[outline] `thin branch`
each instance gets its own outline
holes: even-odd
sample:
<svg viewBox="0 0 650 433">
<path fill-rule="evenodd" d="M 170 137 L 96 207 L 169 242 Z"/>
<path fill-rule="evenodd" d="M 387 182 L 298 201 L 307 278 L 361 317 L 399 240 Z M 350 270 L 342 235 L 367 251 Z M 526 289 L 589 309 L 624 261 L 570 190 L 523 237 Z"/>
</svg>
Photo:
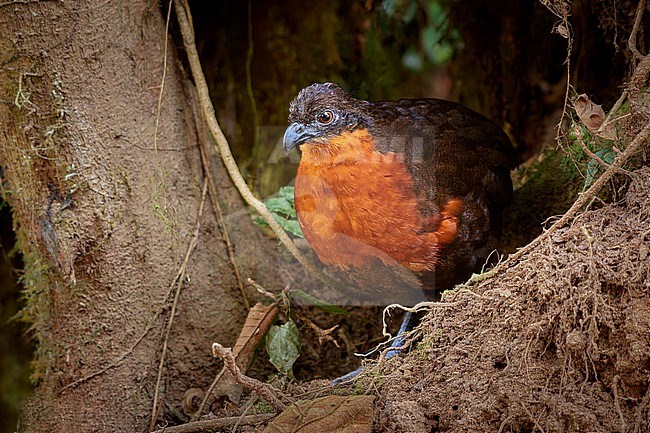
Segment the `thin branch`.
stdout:
<svg viewBox="0 0 650 433">
<path fill-rule="evenodd" d="M 231 349 L 224 347 L 218 343 L 213 343 L 212 347 L 214 356 L 223 359 L 225 366 L 232 375 L 236 382 L 242 386 L 257 393 L 263 399 L 275 409 L 279 411 L 284 410 L 286 406 L 276 394 L 276 391 L 269 385 L 256 379 L 243 375 L 237 364 Z"/>
<path fill-rule="evenodd" d="M 195 230 L 188 246 L 185 257 L 181 265 L 177 276 L 172 284 L 176 284 L 176 290 L 171 310 L 166 328 L 164 334 L 164 338 L 162 351 L 160 357 L 152 407 L 152 417 L 150 431 L 154 429 L 157 418 L 156 408 L 157 406 L 164 363 L 168 346 L 168 342 L 176 311 L 180 294 L 187 269 L 187 266 L 191 255 L 196 247 L 201 225 L 201 218 L 203 213 L 205 201 L 207 193 L 207 187 L 208 183 L 206 177 L 203 184 L 201 202 L 197 213 Z"/>
<path fill-rule="evenodd" d="M 252 396 L 242 411 L 242 415 L 238 418 L 237 422 L 233 425 L 232 429 L 232 433 L 236 433 L 238 429 L 241 424 L 240 420 L 244 417 L 244 414 L 249 412 L 253 407 L 254 405 L 258 400 L 257 396 Z"/>
<path fill-rule="evenodd" d="M 184 424 L 178 426 L 166 427 L 155 431 L 152 433 L 210 433 L 222 428 L 237 424 L 242 425 L 252 425 L 267 421 L 276 416 L 275 412 L 270 414 L 262 414 L 237 417 L 233 417 L 205 420 L 197 421 Z"/>
<path fill-rule="evenodd" d="M 631 143 L 628 146 L 596 181 L 583 193 L 578 198 L 567 212 L 545 232 L 527 245 L 508 257 L 508 259 L 486 273 L 475 275 L 466 283 L 471 284 L 479 282 L 489 278 L 495 275 L 511 266 L 524 255 L 530 252 L 547 239 L 556 231 L 563 226 L 576 215 L 578 211 L 594 197 L 600 190 L 622 167 L 633 154 L 640 149 L 642 145 L 646 143 L 650 134 L 650 122 L 647 122 Z"/>
<path fill-rule="evenodd" d="M 208 180 L 209 191 L 209 195 L 212 206 L 215 213 L 216 220 L 226 245 L 227 252 L 231 266 L 237 282 L 246 310 L 250 310 L 250 302 L 245 292 L 244 284 L 241 276 L 228 230 L 223 213 L 217 190 L 216 183 L 213 176 L 208 155 L 208 144 L 204 138 L 203 134 L 200 134 L 198 139 L 199 141 L 199 149 L 204 173 Z M 198 121 L 199 117 L 202 121 L 204 116 L 195 116 L 198 130 L 202 130 L 202 126 L 205 122 L 199 123 Z"/>
<path fill-rule="evenodd" d="M 639 0 L 636 13 L 632 31 L 631 32 L 628 41 L 628 46 L 633 55 L 637 59 L 643 59 L 644 55 L 640 53 L 636 45 L 637 34 L 639 30 L 642 20 L 643 14 L 645 7 L 645 0 Z"/>
<path fill-rule="evenodd" d="M 259 117 L 255 97 L 253 91 L 252 82 L 251 67 L 254 54 L 253 26 L 252 19 L 252 7 L 251 0 L 248 0 L 247 20 L 248 28 L 248 32 L 247 36 L 248 40 L 248 48 L 245 66 L 246 82 L 246 86 L 247 92 L 250 102 L 252 114 L 253 139 L 252 154 L 253 160 L 254 162 L 258 154 L 259 136 L 259 129 L 258 131 Z"/>
<path fill-rule="evenodd" d="M 571 56 L 573 41 L 572 29 L 568 19 L 570 13 L 570 9 L 567 3 L 563 2 L 554 2 L 546 0 L 541 0 L 542 3 L 547 9 L 561 20 L 561 28 L 557 23 L 553 30 L 567 39 L 567 53 L 565 61 L 566 67 L 566 88 L 563 108 L 561 116 L 556 128 L 557 132 L 556 139 L 560 144 L 560 138 L 563 134 L 561 128 L 566 116 L 569 100 L 569 95 L 571 87 L 570 83 L 571 67 Z"/>
<path fill-rule="evenodd" d="M 205 77 L 203 73 L 196 46 L 189 8 L 186 0 L 175 0 L 174 5 L 191 71 L 198 91 L 200 104 L 205 116 L 210 131 L 215 140 L 217 149 L 220 154 L 227 171 L 233 183 L 247 204 L 254 208 L 266 222 L 276 235 L 278 239 L 297 260 L 308 270 L 326 284 L 333 285 L 335 281 L 324 274 L 310 261 L 302 254 L 287 234 L 277 222 L 271 213 L 262 202 L 255 197 L 248 187 L 240 172 L 236 162 L 230 150 L 229 144 L 220 127 L 216 118 Z"/>
<path fill-rule="evenodd" d="M 618 393 L 618 382 L 620 379 L 619 375 L 615 375 L 612 381 L 611 388 L 613 392 L 614 402 L 615 408 L 619 417 L 620 422 L 621 432 L 626 432 L 627 428 L 624 416 L 621 409 L 620 400 Z"/>
<path fill-rule="evenodd" d="M 157 104 L 154 134 L 154 149 L 157 154 L 158 135 L 163 95 L 167 72 L 168 44 L 169 27 L 171 12 L 172 0 L 169 0 L 168 9 L 166 20 L 164 44 L 163 61 L 163 68 Z"/>
<path fill-rule="evenodd" d="M 221 370 L 215 377 L 208 389 L 205 393 L 203 398 L 198 408 L 191 418 L 191 422 L 195 420 L 203 414 L 203 411 L 208 400 L 212 395 L 217 385 L 226 371 L 225 365 Z M 277 308 L 276 310 L 277 300 L 272 306 L 274 307 L 270 309 L 266 312 L 262 321 L 264 321 L 271 315 L 277 314 Z M 268 328 L 266 329 L 259 329 L 260 334 L 264 335 L 268 332 Z M 239 357 L 239 354 L 235 355 Z"/>
<path fill-rule="evenodd" d="M 165 179 L 158 154 L 158 137 L 162 104 L 167 73 L 168 43 L 170 16 L 171 18 L 171 8 L 173 0 L 169 0 L 168 9 L 166 20 L 163 59 L 163 67 L 161 81 L 159 88 L 159 92 L 156 111 L 156 115 L 154 129 L 153 144 L 155 155 L 156 164 L 162 188 L 163 203 L 162 210 L 167 213 L 167 199 Z"/>
<path fill-rule="evenodd" d="M 582 135 L 578 135 L 578 141 L 582 149 L 585 153 L 586 154 L 593 159 L 600 165 L 605 168 L 609 167 L 609 164 L 604 161 L 596 154 L 592 151 L 588 147 L 584 141 Z"/>
</svg>

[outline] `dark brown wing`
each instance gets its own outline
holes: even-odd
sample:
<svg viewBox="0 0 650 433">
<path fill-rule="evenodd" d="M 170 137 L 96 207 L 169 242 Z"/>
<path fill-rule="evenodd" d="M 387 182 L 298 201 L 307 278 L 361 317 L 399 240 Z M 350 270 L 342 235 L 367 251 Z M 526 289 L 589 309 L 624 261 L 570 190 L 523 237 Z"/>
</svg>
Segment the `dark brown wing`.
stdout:
<svg viewBox="0 0 650 433">
<path fill-rule="evenodd" d="M 500 235 L 502 210 L 511 200 L 512 188 L 510 172 L 518 163 L 517 154 L 506 134 L 492 122 L 483 116 L 461 105 L 448 101 L 432 99 L 373 102 L 366 109 L 368 128 L 376 140 L 379 152 L 403 153 L 407 165 L 412 174 L 421 212 L 427 216 L 436 216 L 450 199 L 463 199 L 463 211 L 456 238 L 441 253 L 435 274 L 422 276 L 424 284 L 430 288 L 446 289 L 467 278 L 482 265 L 490 252 L 495 246 L 495 238 Z"/>
</svg>

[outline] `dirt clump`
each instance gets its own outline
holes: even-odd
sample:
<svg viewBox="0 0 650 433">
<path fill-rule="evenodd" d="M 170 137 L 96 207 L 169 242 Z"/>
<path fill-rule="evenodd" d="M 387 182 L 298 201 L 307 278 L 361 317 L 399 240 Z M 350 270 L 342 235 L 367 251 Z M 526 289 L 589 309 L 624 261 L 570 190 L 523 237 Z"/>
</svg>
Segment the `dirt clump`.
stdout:
<svg viewBox="0 0 650 433">
<path fill-rule="evenodd" d="M 582 213 L 568 226 L 555 232 L 549 239 L 496 278 L 448 293 L 439 305 L 433 306 L 421 328 L 422 339 L 408 356 L 387 361 L 385 371 L 369 371 L 364 380 L 378 386 L 382 398 L 375 427 L 376 432 L 588 432 L 650 432 L 650 168 L 644 167 L 631 174 L 632 180 L 624 201 Z"/>
</svg>

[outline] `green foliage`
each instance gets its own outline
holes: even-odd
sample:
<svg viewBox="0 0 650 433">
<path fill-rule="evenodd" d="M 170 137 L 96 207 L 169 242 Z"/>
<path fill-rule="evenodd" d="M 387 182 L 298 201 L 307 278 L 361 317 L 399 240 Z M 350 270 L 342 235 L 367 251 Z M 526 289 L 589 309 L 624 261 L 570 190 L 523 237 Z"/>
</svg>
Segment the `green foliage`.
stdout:
<svg viewBox="0 0 650 433">
<path fill-rule="evenodd" d="M 275 196 L 266 199 L 264 203 L 280 226 L 287 232 L 296 237 L 304 237 L 298 222 L 295 209 L 294 194 L 294 187 L 286 186 L 281 188 Z M 254 222 L 261 226 L 269 226 L 262 218 L 257 217 Z"/>
<path fill-rule="evenodd" d="M 463 45 L 459 32 L 451 26 L 446 9 L 439 0 L 428 0 L 421 2 L 414 0 L 385 0 L 381 8 L 387 17 L 399 21 L 403 26 L 417 28 L 417 37 L 410 39 L 402 54 L 402 64 L 406 69 L 418 72 L 424 70 L 427 65 L 437 67 L 445 64 L 451 60 L 455 52 L 461 49 Z"/>
<path fill-rule="evenodd" d="M 594 181 L 598 172 L 599 168 L 602 168 L 598 161 L 592 158 L 587 164 L 587 168 L 584 186 L 584 189 L 587 189 Z M 615 158 L 615 153 L 612 148 L 603 147 L 595 151 L 594 154 L 600 158 L 604 162 L 608 164 L 612 164 Z"/>
<path fill-rule="evenodd" d="M 583 190 L 587 189 L 604 169 L 599 161 L 587 154 L 579 141 L 605 163 L 610 164 L 614 161 L 616 155 L 613 149 L 614 142 L 611 140 L 600 139 L 591 134 L 584 124 L 574 122 L 568 135 L 569 139 L 569 150 L 579 165 L 579 169 L 585 169 Z"/>
<path fill-rule="evenodd" d="M 300 355 L 301 347 L 301 338 L 297 326 L 291 319 L 281 326 L 275 325 L 271 327 L 266 337 L 266 349 L 272 364 L 282 373 L 286 375 L 291 379 L 294 379 L 292 368 L 295 362 Z"/>
<path fill-rule="evenodd" d="M 272 413 L 275 411 L 273 407 L 264 401 L 258 400 L 253 406 L 254 411 L 252 412 L 255 414 L 259 414 Z"/>
</svg>

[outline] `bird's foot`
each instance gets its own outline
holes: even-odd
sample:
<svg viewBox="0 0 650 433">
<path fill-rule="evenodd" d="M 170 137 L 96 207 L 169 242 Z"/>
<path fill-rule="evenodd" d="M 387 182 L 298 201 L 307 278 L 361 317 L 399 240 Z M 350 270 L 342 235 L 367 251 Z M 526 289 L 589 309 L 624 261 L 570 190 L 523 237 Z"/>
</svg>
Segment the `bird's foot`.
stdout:
<svg viewBox="0 0 650 433">
<path fill-rule="evenodd" d="M 414 313 L 407 311 L 401 325 L 397 335 L 391 344 L 390 349 L 385 355 L 385 359 L 389 359 L 401 353 L 405 350 L 405 334 L 414 328 Z M 331 381 L 331 384 L 334 386 L 351 381 L 361 374 L 364 370 L 363 365 L 357 369 Z"/>
</svg>

